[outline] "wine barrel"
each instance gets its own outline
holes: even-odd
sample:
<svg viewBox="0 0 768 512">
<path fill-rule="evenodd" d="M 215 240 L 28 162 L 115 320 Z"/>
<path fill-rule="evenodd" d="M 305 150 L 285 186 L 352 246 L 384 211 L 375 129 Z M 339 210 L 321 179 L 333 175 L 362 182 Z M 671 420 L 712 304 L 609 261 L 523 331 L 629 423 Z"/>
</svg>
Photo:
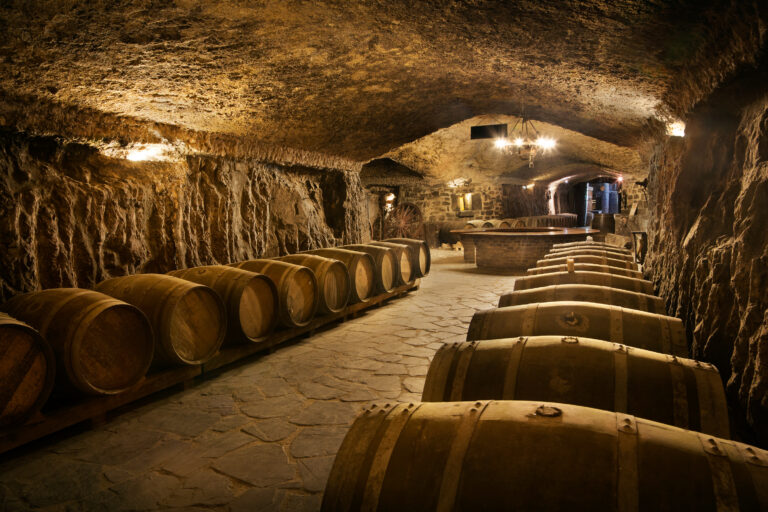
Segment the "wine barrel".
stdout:
<svg viewBox="0 0 768 512">
<path fill-rule="evenodd" d="M 413 252 L 409 246 L 389 242 L 373 241 L 368 245 L 388 248 L 395 252 L 398 263 L 399 272 L 398 275 L 398 284 L 402 285 L 412 283 L 416 278 L 416 269 L 417 265 L 413 257 Z"/>
<path fill-rule="evenodd" d="M 397 286 L 399 270 L 399 261 L 395 254 L 391 249 L 383 247 L 361 244 L 353 244 L 340 247 L 343 249 L 365 252 L 373 258 L 375 265 L 375 272 L 374 276 L 375 288 L 375 292 L 378 294 L 388 293 Z"/>
<path fill-rule="evenodd" d="M 48 399 L 54 384 L 56 364 L 54 354 L 50 346 L 34 328 L 3 313 L 0 313 L 0 428 L 19 425 L 38 412 Z"/>
<path fill-rule="evenodd" d="M 545 267 L 555 265 L 565 265 L 568 259 L 572 259 L 576 264 L 585 263 L 611 266 L 611 267 L 635 270 L 639 269 L 636 263 L 622 259 L 617 259 L 608 257 L 592 256 L 571 256 L 569 257 L 563 257 L 538 260 L 536 266 L 539 267 Z"/>
<path fill-rule="evenodd" d="M 316 255 L 304 254 L 296 254 L 277 258 L 278 260 L 310 268 L 315 274 L 319 288 L 319 300 L 318 311 L 324 314 L 331 314 L 343 311 L 348 304 L 350 292 L 350 275 L 345 265 L 340 261 Z"/>
<path fill-rule="evenodd" d="M 473 342 L 444 344 L 436 353 L 430 364 L 421 401 L 533 400 L 565 403 L 624 413 L 724 438 L 730 438 L 727 406 L 721 377 L 716 368 L 710 364 L 594 339 L 565 336 L 536 336 Z"/>
<path fill-rule="evenodd" d="M 683 324 L 678 318 L 603 304 L 571 301 L 540 303 L 491 309 L 475 313 L 469 325 L 467 340 L 498 339 L 518 336 L 549 335 L 580 336 L 604 340 L 681 357 L 688 357 L 688 349 Z"/>
<path fill-rule="evenodd" d="M 307 326 L 315 315 L 319 306 L 319 288 L 315 274 L 308 267 L 280 261 L 265 259 L 256 259 L 230 264 L 230 266 L 266 275 L 274 282 L 278 291 L 279 303 L 278 317 L 283 325 L 290 328 Z"/>
<path fill-rule="evenodd" d="M 636 270 L 633 270 L 606 265 L 587 263 L 574 263 L 572 268 L 576 271 L 586 271 L 606 273 L 614 275 L 624 276 L 639 279 L 643 279 L 643 273 Z M 533 275 L 546 274 L 567 271 L 571 270 L 566 263 L 547 266 L 531 268 L 527 270 L 527 275 Z"/>
<path fill-rule="evenodd" d="M 327 482 L 321 508 L 325 512 L 458 510 L 559 512 L 564 511 L 679 511 L 718 512 L 736 510 L 755 512 L 768 510 L 768 451 L 742 444 L 624 414 L 567 404 L 521 401 L 403 403 L 385 407 L 371 405 L 358 416 L 342 442 Z"/>
<path fill-rule="evenodd" d="M 600 231 L 601 234 L 615 233 L 615 220 L 613 214 L 595 214 L 591 226 L 592 228 Z"/>
<path fill-rule="evenodd" d="M 264 275 L 222 265 L 211 265 L 173 271 L 168 273 L 169 275 L 210 287 L 222 298 L 227 314 L 227 341 L 245 343 L 261 342 L 273 331 L 277 324 L 277 311 L 279 307 L 277 290 L 272 280 Z"/>
<path fill-rule="evenodd" d="M 605 286 L 648 294 L 653 294 L 653 287 L 652 283 L 646 280 L 608 274 L 599 272 L 579 271 L 572 272 L 561 272 L 538 275 L 518 277 L 513 284 L 513 290 L 516 291 L 553 285 L 574 284 L 581 284 Z"/>
<path fill-rule="evenodd" d="M 105 280 L 97 285 L 96 290 L 132 304 L 145 313 L 149 319 L 156 337 L 155 357 L 154 366 L 202 364 L 214 356 L 223 342 L 227 328 L 225 307 L 219 295 L 209 287 L 194 283 L 175 277 L 159 274 L 138 274 Z"/>
<path fill-rule="evenodd" d="M 392 238 L 383 241 L 408 245 L 417 255 L 414 259 L 414 265 L 417 271 L 417 277 L 425 277 L 429 273 L 431 266 L 431 254 L 429 246 L 426 241 L 406 238 Z"/>
<path fill-rule="evenodd" d="M 664 300 L 654 295 L 634 292 L 606 286 L 586 285 L 572 285 L 566 284 L 541 287 L 507 293 L 500 297 L 498 306 L 503 307 L 520 305 L 541 302 L 578 301 L 599 303 L 612 305 L 664 315 L 666 311 Z"/>
<path fill-rule="evenodd" d="M 625 254 L 608 250 L 599 250 L 575 248 L 570 248 L 572 249 L 557 251 L 551 251 L 545 255 L 544 259 L 550 259 L 577 256 L 597 256 L 607 258 L 618 259 L 633 262 L 634 260 L 632 254 Z"/>
<path fill-rule="evenodd" d="M 349 274 L 350 280 L 350 303 L 366 302 L 373 296 L 375 288 L 375 279 L 376 267 L 373 258 L 368 254 L 364 252 L 335 248 L 328 248 L 306 251 L 304 253 L 335 259 L 345 264 Z"/>
<path fill-rule="evenodd" d="M 613 250 L 631 255 L 631 250 L 623 247 L 619 247 L 615 245 L 604 242 L 586 241 L 576 241 L 578 242 L 557 243 L 552 246 L 553 250 L 566 250 L 574 248 L 584 248 L 602 250 Z"/>
<path fill-rule="evenodd" d="M 47 340 L 54 352 L 56 360 L 56 374 L 55 393 L 61 395 L 83 393 L 91 395 L 110 395 L 122 392 L 137 384 L 144 376 L 152 361 L 154 346 L 152 329 L 146 316 L 136 307 L 98 292 L 75 288 L 58 288 L 27 293 L 13 298 L 2 306 L 3 311 L 39 330 L 40 334 Z"/>
<path fill-rule="evenodd" d="M 461 229 L 480 229 L 493 228 L 494 226 L 493 222 L 488 220 L 469 220 Z"/>
</svg>

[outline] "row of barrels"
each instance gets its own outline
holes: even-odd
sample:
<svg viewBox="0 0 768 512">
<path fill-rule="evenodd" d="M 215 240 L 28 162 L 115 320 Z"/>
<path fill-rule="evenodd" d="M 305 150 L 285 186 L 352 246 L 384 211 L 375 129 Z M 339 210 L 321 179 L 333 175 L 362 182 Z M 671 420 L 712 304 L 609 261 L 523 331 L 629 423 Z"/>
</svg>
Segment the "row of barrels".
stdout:
<svg viewBox="0 0 768 512">
<path fill-rule="evenodd" d="M 553 215 L 535 216 L 500 219 L 476 220 L 467 221 L 460 229 L 481 229 L 504 228 L 524 228 L 547 227 L 572 227 L 576 225 L 577 216 L 574 214 L 557 214 Z"/>
<path fill-rule="evenodd" d="M 545 261 L 565 258 L 565 269 L 519 278 L 511 292 L 502 296 L 496 309 L 476 313 L 471 321 L 466 342 L 446 344 L 437 351 L 428 370 L 421 402 L 366 407 L 346 436 L 337 455 L 323 498 L 323 511 L 372 510 L 592 510 L 599 511 L 676 510 L 707 511 L 768 511 L 768 452 L 730 439 L 725 393 L 716 367 L 689 358 L 681 320 L 664 315 L 664 304 L 640 278 L 619 276 L 601 269 L 582 270 L 576 261 L 584 257 L 602 257 L 601 264 L 618 269 L 627 268 L 628 251 L 602 244 L 581 242 L 555 245 Z"/>
<path fill-rule="evenodd" d="M 164 274 L 138 274 L 104 280 L 92 290 L 73 288 L 46 289 L 17 296 L 0 306 L 0 325 L 0 428 L 21 424 L 41 409 L 51 394 L 66 399 L 83 395 L 112 395 L 122 393 L 138 384 L 149 370 L 182 365 L 202 365 L 216 355 L 223 344 L 256 344 L 266 341 L 277 327 L 294 328 L 308 325 L 316 314 L 342 313 L 349 303 L 367 302 L 376 295 L 384 294 L 427 274 L 431 264 L 428 246 L 421 240 L 393 239 L 385 241 L 316 250 L 272 259 L 260 259 L 177 270 Z"/>
</svg>

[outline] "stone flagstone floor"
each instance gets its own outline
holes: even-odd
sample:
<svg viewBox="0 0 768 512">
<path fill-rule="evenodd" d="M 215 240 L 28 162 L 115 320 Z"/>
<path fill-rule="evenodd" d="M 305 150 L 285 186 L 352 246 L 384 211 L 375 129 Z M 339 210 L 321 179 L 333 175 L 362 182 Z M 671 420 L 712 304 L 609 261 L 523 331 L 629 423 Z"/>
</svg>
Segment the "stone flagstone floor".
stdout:
<svg viewBox="0 0 768 512">
<path fill-rule="evenodd" d="M 210 377 L 186 390 L 155 397 L 113 418 L 101 427 L 71 432 L 0 457 L 0 511 L 32 510 L 57 511 L 138 511 L 149 510 L 202 511 L 319 510 L 323 489 L 340 442 L 359 411 L 372 402 L 393 401 L 418 402 L 431 356 L 445 342 L 464 341 L 468 324 L 475 311 L 496 306 L 500 294 L 510 290 L 514 277 L 483 274 L 461 262 L 461 253 L 435 250 L 431 274 L 423 281 L 420 289 L 354 319 Z"/>
</svg>

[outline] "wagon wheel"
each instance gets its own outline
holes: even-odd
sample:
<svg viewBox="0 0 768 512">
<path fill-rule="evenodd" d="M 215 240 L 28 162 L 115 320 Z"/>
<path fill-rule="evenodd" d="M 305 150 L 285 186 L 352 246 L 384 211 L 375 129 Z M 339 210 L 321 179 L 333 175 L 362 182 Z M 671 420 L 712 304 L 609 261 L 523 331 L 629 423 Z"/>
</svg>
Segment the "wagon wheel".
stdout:
<svg viewBox="0 0 768 512">
<path fill-rule="evenodd" d="M 414 205 L 410 203 L 402 203 L 389 212 L 385 218 L 384 227 L 384 233 L 387 238 L 414 238 L 419 239 L 423 238 L 424 229 L 422 216 L 420 210 Z"/>
</svg>

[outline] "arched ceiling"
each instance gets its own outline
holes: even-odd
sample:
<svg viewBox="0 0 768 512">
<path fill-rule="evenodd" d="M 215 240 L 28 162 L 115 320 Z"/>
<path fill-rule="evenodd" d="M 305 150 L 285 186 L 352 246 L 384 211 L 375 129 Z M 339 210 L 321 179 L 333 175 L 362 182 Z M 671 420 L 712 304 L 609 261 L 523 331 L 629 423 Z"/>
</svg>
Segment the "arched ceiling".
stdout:
<svg viewBox="0 0 768 512">
<path fill-rule="evenodd" d="M 122 119 L 175 126 L 195 132 L 230 134 L 280 146 L 364 161 L 481 113 L 517 115 L 523 101 L 531 117 L 619 146 L 635 147 L 652 119 L 681 114 L 760 47 L 763 32 L 757 12 L 766 7 L 758 0 L 483 0 L 418 2 L 409 0 L 332 1 L 238 0 L 120 0 L 108 1 L 7 0 L 0 7 L 0 125 L 24 123 L 24 119 L 46 124 L 46 112 L 55 106 L 112 114 Z M 59 122 L 52 129 L 75 132 L 77 122 Z"/>
<path fill-rule="evenodd" d="M 472 118 L 432 133 L 389 152 L 386 156 L 426 177 L 447 180 L 466 178 L 478 180 L 500 177 L 526 182 L 533 179 L 553 181 L 574 174 L 613 174 L 644 175 L 645 168 L 636 150 L 607 142 L 547 123 L 533 121 L 533 126 L 541 135 L 555 139 L 557 144 L 553 150 L 537 155 L 532 169 L 527 159 L 522 159 L 515 153 L 499 150 L 492 139 L 470 140 L 470 126 L 477 125 L 506 123 L 511 129 L 519 119 L 513 116 L 497 115 L 485 115 Z M 514 137 L 510 130 L 509 137 Z"/>
</svg>

